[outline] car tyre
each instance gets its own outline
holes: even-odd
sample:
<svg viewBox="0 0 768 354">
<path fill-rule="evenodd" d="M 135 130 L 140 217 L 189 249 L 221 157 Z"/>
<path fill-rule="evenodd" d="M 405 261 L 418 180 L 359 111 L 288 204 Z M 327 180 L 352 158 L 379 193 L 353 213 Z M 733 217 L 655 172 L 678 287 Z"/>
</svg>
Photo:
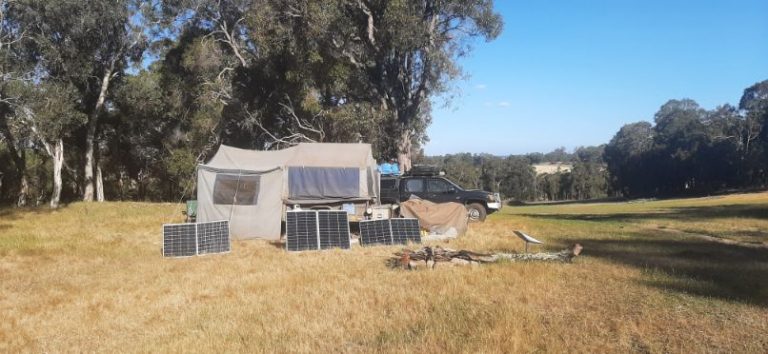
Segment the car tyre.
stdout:
<svg viewBox="0 0 768 354">
<path fill-rule="evenodd" d="M 469 222 L 484 222 L 487 216 L 487 212 L 485 208 L 482 204 L 478 203 L 471 203 L 466 206 L 468 212 Z"/>
</svg>

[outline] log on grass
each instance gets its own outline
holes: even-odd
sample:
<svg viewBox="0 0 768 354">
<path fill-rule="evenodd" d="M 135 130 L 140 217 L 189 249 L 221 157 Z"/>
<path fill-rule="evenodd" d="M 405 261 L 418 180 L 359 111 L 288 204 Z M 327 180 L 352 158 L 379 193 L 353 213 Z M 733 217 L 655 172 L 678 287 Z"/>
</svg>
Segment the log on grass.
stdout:
<svg viewBox="0 0 768 354">
<path fill-rule="evenodd" d="M 526 253 L 492 253 L 494 254 L 481 253 L 465 250 L 456 250 L 445 248 L 439 246 L 433 247 L 424 247 L 418 250 L 414 251 L 406 249 L 395 253 L 396 257 L 388 259 L 388 265 L 393 268 L 413 269 L 422 268 L 434 268 L 437 264 L 452 265 L 476 265 L 486 263 L 493 263 L 503 261 L 553 261 L 571 263 L 574 257 L 580 254 L 583 248 L 580 244 L 574 244 L 571 247 L 560 252 L 552 253 L 543 252 L 530 254 Z"/>
</svg>

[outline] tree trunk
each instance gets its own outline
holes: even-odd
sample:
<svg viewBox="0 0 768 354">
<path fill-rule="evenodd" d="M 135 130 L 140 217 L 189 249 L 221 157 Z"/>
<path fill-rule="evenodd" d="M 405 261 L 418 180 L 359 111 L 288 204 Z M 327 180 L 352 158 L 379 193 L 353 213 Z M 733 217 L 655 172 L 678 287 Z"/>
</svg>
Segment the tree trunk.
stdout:
<svg viewBox="0 0 768 354">
<path fill-rule="evenodd" d="M 25 167 L 22 175 L 21 173 L 20 180 L 20 186 L 17 199 L 16 206 L 19 207 L 27 206 L 27 202 L 29 190 L 29 185 L 28 180 L 26 174 L 26 169 Z"/>
<path fill-rule="evenodd" d="M 8 148 L 13 158 L 17 173 L 19 177 L 19 189 L 16 204 L 17 207 L 23 207 L 27 205 L 29 192 L 29 184 L 27 176 L 26 160 L 24 151 L 15 149 L 13 146 L 13 142 L 9 142 Z"/>
<path fill-rule="evenodd" d="M 412 145 L 411 140 L 411 133 L 408 129 L 401 134 L 398 144 L 398 160 L 400 168 L 400 172 L 403 173 L 410 171 L 412 166 L 411 153 L 411 149 Z"/>
<path fill-rule="evenodd" d="M 117 182 L 118 184 L 119 201 L 123 201 L 125 197 L 125 183 L 124 181 L 126 177 L 126 175 L 125 171 L 121 169 L 119 174 L 119 178 Z"/>
<path fill-rule="evenodd" d="M 99 162 L 97 163 L 96 172 L 96 197 L 98 202 L 104 202 L 105 200 L 104 196 L 103 181 L 101 163 Z"/>
<path fill-rule="evenodd" d="M 392 268 L 414 269 L 423 268 L 435 268 L 438 264 L 449 265 L 474 265 L 504 261 L 516 262 L 519 261 L 553 261 L 558 262 L 571 263 L 573 259 L 581 254 L 583 247 L 577 243 L 566 249 L 556 253 L 546 253 L 542 252 L 533 254 L 527 253 L 499 253 L 491 254 L 481 253 L 465 250 L 454 250 L 440 247 L 440 246 L 431 247 L 427 246 L 415 251 L 404 249 L 402 251 L 394 253 L 395 256 L 387 260 L 387 264 Z"/>
<path fill-rule="evenodd" d="M 53 172 L 53 191 L 51 196 L 50 205 L 51 208 L 58 208 L 59 206 L 62 187 L 62 172 L 64 157 L 64 150 L 63 139 L 58 139 L 55 144 L 52 152 Z"/>
<path fill-rule="evenodd" d="M 93 164 L 94 158 L 94 144 L 96 121 L 95 117 L 91 117 L 88 123 L 88 128 L 86 136 L 85 164 L 84 169 L 84 185 L 83 200 L 86 201 L 94 201 L 94 168 Z"/>
<path fill-rule="evenodd" d="M 7 142 L 6 146 L 14 162 L 19 180 L 19 190 L 17 196 L 16 207 L 22 207 L 27 205 L 29 186 L 28 180 L 26 176 L 26 163 L 25 152 L 22 147 L 21 149 L 17 149 L 16 141 L 10 130 L 4 121 L 0 120 L 1 125 L 0 128 L 0 132 L 5 138 Z"/>
<path fill-rule="evenodd" d="M 94 201 L 94 190 L 97 186 L 94 178 L 95 166 L 96 132 L 99 114 L 103 108 L 106 99 L 114 65 L 114 61 L 109 69 L 105 72 L 103 77 L 99 95 L 94 108 L 89 118 L 86 135 L 86 148 L 85 155 L 84 178 L 85 186 L 83 196 L 84 201 Z"/>
</svg>

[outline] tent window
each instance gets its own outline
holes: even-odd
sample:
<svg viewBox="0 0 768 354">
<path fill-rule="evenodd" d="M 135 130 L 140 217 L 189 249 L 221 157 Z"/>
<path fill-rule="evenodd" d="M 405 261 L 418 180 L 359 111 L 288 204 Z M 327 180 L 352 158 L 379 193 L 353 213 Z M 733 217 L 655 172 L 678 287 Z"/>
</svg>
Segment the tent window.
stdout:
<svg viewBox="0 0 768 354">
<path fill-rule="evenodd" d="M 295 199 L 342 198 L 354 198 L 360 196 L 360 170 L 357 168 L 339 168 L 317 167 L 289 167 L 289 193 L 290 197 Z"/>
<path fill-rule="evenodd" d="M 217 174 L 213 191 L 213 198 L 214 204 L 239 205 L 257 205 L 260 186 L 260 176 L 256 175 L 245 175 Z"/>
</svg>

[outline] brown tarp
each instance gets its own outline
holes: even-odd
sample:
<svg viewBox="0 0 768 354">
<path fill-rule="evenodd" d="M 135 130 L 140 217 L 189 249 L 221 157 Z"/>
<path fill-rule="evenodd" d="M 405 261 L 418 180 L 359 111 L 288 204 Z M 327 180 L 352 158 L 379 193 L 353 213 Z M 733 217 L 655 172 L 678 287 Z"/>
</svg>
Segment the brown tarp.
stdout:
<svg viewBox="0 0 768 354">
<path fill-rule="evenodd" d="M 449 230 L 453 228 L 457 235 L 462 235 L 467 231 L 468 221 L 467 211 L 464 205 L 455 202 L 441 203 L 434 203 L 426 200 L 416 199 L 411 199 L 400 204 L 400 214 L 405 217 L 418 219 L 421 227 L 437 234 L 448 234 L 453 233 Z"/>
</svg>

